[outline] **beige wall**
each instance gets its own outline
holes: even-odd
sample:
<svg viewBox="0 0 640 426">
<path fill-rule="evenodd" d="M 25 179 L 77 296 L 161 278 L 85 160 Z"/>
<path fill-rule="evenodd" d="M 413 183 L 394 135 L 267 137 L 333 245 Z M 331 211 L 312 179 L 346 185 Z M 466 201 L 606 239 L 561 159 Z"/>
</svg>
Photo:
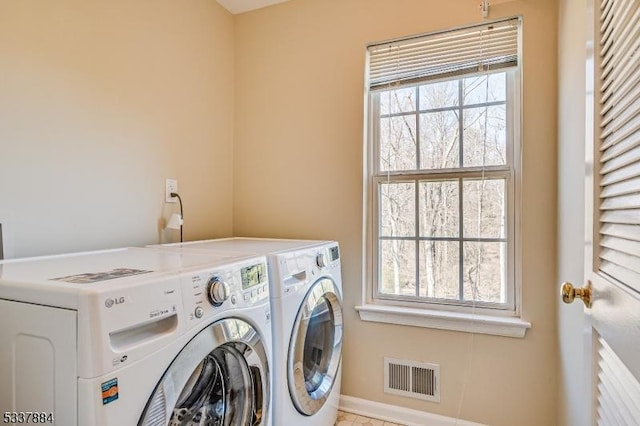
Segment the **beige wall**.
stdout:
<svg viewBox="0 0 640 426">
<path fill-rule="evenodd" d="M 343 394 L 501 426 L 552 425 L 556 423 L 556 242 L 556 48 L 557 2 L 548 0 L 498 2 L 491 9 L 491 17 L 524 15 L 524 135 L 522 239 L 523 243 L 523 317 L 534 324 L 524 340 L 363 322 L 352 308 L 361 302 L 362 264 L 362 164 L 365 45 L 370 42 L 481 21 L 476 1 L 406 0 L 294 0 L 287 3 L 237 16 L 236 21 L 236 100 L 234 183 L 234 234 L 240 235 L 323 238 L 337 238 L 342 248 L 346 334 L 345 339 L 343 379 Z M 383 394 L 383 356 L 440 363 L 442 371 L 442 402 L 437 404 Z"/>
<path fill-rule="evenodd" d="M 164 178 L 179 178 L 179 191 L 185 202 L 185 238 L 192 239 L 232 234 L 232 166 L 233 146 L 234 18 L 213 0 L 192 0 L 187 8 L 182 2 L 163 0 L 88 0 L 3 0 L 0 4 L 0 220 L 9 238 L 6 251 L 17 257 L 51 253 L 151 243 L 178 237 L 176 231 L 162 231 L 160 224 L 178 205 L 164 205 Z"/>
<path fill-rule="evenodd" d="M 583 248 L 584 236 L 585 114 L 585 89 L 586 81 L 585 70 L 586 48 L 586 0 L 561 0 L 559 4 L 558 94 L 559 98 L 558 119 L 558 281 L 571 281 L 577 286 L 582 286 L 584 269 Z M 584 382 L 585 365 L 582 330 L 584 326 L 583 304 L 579 303 L 567 305 L 557 300 L 559 361 L 558 368 L 559 403 L 558 424 L 565 426 L 581 426 L 585 424 L 585 404 L 591 400 Z"/>
<path fill-rule="evenodd" d="M 339 239 L 343 250 L 346 320 L 343 393 L 493 425 L 551 425 L 556 423 L 556 353 L 556 285 L 555 281 L 556 113 L 556 4 L 553 0 L 499 1 L 491 9 L 491 17 L 524 15 L 524 97 L 523 268 L 524 318 L 534 323 L 524 340 L 361 322 L 352 307 L 361 301 L 362 223 L 362 155 L 364 46 L 369 42 L 481 21 L 475 0 L 298 0 L 233 17 L 211 0 L 192 0 L 188 7 L 173 1 L 2 0 L 0 8 L 0 220 L 9 239 L 8 250 L 15 257 L 150 243 L 177 238 L 159 227 L 176 207 L 163 204 L 164 178 L 177 178 L 185 204 L 185 239 L 238 235 Z M 442 366 L 442 403 L 435 404 L 386 395 L 382 391 L 382 356 L 437 362 Z M 572 107 L 561 102 L 560 111 L 569 114 Z"/>
</svg>

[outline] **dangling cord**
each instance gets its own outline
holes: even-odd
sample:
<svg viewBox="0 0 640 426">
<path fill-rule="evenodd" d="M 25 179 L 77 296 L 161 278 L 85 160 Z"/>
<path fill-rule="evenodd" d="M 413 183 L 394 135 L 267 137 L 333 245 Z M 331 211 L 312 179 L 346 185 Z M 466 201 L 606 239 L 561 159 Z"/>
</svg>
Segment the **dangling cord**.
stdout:
<svg viewBox="0 0 640 426">
<path fill-rule="evenodd" d="M 181 198 L 179 194 L 174 192 L 173 192 L 169 194 L 171 195 L 169 196 L 178 198 L 180 207 L 180 241 L 182 244 L 183 240 L 183 224 L 184 220 L 183 213 L 183 206 Z"/>
</svg>

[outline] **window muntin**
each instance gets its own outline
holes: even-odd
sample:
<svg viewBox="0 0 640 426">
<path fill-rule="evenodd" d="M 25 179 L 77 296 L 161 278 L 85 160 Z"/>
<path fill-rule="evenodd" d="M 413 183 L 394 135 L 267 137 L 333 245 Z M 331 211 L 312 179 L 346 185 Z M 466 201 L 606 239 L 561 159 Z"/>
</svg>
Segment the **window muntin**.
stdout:
<svg viewBox="0 0 640 426">
<path fill-rule="evenodd" d="M 515 140 L 517 109 L 517 67 L 505 71 L 485 73 L 370 92 L 370 113 L 373 155 L 371 217 L 373 221 L 373 299 L 380 302 L 421 302 L 515 310 L 515 231 Z"/>
</svg>

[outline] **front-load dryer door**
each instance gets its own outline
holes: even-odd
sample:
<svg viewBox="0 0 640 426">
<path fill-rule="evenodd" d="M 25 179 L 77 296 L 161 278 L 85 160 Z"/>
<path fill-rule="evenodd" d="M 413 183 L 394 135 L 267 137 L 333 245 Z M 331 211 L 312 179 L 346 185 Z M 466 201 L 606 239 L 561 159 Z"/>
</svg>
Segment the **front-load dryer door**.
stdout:
<svg viewBox="0 0 640 426">
<path fill-rule="evenodd" d="M 138 423 L 139 426 L 254 426 L 267 425 L 269 397 L 269 380 L 268 361 L 264 345 L 257 331 L 247 322 L 233 317 L 215 322 L 201 331 L 185 346 L 171 364 L 156 387 Z"/>
<path fill-rule="evenodd" d="M 291 338 L 287 364 L 289 389 L 294 404 L 300 413 L 310 416 L 317 412 L 324 404 L 328 398 L 337 376 L 341 358 L 343 331 L 343 317 L 340 293 L 334 281 L 328 278 L 322 278 L 315 282 L 306 295 L 300 307 L 294 324 Z"/>
</svg>

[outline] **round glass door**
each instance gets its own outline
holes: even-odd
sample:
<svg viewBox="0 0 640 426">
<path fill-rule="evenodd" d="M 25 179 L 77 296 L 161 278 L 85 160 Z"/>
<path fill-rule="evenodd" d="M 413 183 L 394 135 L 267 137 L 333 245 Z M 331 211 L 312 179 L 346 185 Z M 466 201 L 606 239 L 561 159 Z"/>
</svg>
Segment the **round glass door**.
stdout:
<svg viewBox="0 0 640 426">
<path fill-rule="evenodd" d="M 268 366 L 265 350 L 257 332 L 250 324 L 238 319 L 226 319 L 208 326 L 189 342 L 174 360 L 155 389 L 142 415 L 139 426 L 165 425 L 176 426 L 256 426 L 266 424 L 269 397 Z"/>
<path fill-rule="evenodd" d="M 334 282 L 328 278 L 324 278 L 317 281 L 311 288 L 303 301 L 295 321 L 289 350 L 288 367 L 289 390 L 293 401 L 299 412 L 306 415 L 313 415 L 324 405 L 331 391 L 337 375 L 341 357 L 343 324 L 341 300 L 338 289 Z"/>
</svg>

